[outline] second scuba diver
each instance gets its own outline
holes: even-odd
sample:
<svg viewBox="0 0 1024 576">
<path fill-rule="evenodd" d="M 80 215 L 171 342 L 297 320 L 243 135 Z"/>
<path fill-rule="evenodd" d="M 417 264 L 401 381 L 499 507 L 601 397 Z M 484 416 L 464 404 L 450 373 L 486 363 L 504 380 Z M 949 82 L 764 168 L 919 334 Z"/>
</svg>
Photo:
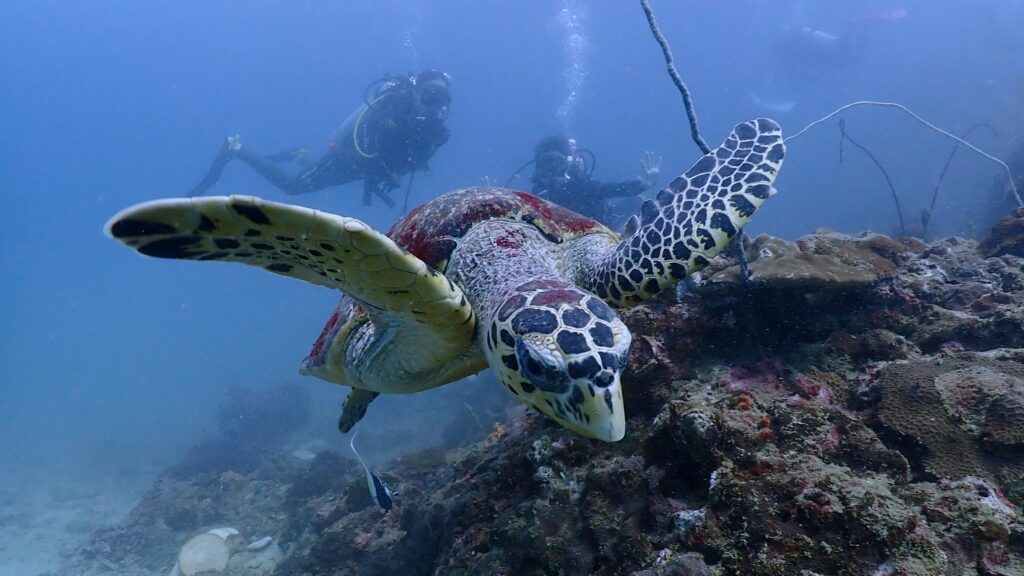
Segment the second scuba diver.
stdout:
<svg viewBox="0 0 1024 576">
<path fill-rule="evenodd" d="M 302 163 L 304 152 L 300 149 L 272 155 L 259 155 L 244 147 L 238 135 L 228 137 L 203 180 L 190 191 L 189 196 L 201 195 L 217 183 L 226 163 L 235 158 L 244 161 L 276 187 L 290 195 L 303 194 L 359 180 L 363 180 L 363 204 L 370 205 L 373 196 L 379 197 L 390 207 L 396 204 L 389 193 L 399 186 L 404 177 L 418 171 L 429 169 L 427 162 L 449 138 L 449 131 L 445 124 L 451 100 L 449 89 L 450 79 L 446 73 L 434 70 L 427 70 L 415 75 L 386 77 L 370 85 L 364 98 L 365 103 L 344 122 L 328 143 L 328 150 L 315 162 L 307 165 L 297 174 L 290 174 L 281 165 L 286 162 Z"/>
<path fill-rule="evenodd" d="M 660 160 L 650 151 L 641 161 L 641 174 L 633 179 L 621 182 L 602 182 L 591 179 L 594 166 L 593 159 L 589 166 L 582 155 L 588 151 L 577 148 L 576 140 L 561 135 L 544 137 L 535 147 L 534 172 L 531 179 L 533 193 L 550 201 L 592 218 L 608 226 L 616 226 L 618 222 L 611 205 L 611 199 L 637 196 L 655 184 L 660 172 Z"/>
</svg>

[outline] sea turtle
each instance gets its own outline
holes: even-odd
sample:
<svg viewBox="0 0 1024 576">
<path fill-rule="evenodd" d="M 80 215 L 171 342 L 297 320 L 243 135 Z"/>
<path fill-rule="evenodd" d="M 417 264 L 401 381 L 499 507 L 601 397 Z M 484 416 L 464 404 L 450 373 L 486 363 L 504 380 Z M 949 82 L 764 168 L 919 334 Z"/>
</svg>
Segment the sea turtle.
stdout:
<svg viewBox="0 0 1024 576">
<path fill-rule="evenodd" d="M 114 216 L 105 227 L 107 235 L 146 255 L 162 258 L 234 261 L 343 291 L 344 296 L 301 366 L 300 372 L 351 387 L 338 425 L 344 433 L 352 428 L 378 393 L 412 393 L 446 384 L 491 367 L 501 383 L 518 399 L 581 435 L 608 441 L 621 440 L 626 430 L 619 375 L 625 366 L 632 336 L 612 308 L 634 305 L 704 266 L 729 243 L 774 191 L 772 185 L 786 153 L 779 125 L 770 119 L 759 119 L 738 124 L 722 145 L 700 159 L 628 220 L 621 235 L 590 219 L 527 193 L 494 187 L 461 189 L 444 194 L 409 212 L 385 236 L 358 220 L 306 208 L 239 196 L 156 200 L 131 207 Z"/>
</svg>

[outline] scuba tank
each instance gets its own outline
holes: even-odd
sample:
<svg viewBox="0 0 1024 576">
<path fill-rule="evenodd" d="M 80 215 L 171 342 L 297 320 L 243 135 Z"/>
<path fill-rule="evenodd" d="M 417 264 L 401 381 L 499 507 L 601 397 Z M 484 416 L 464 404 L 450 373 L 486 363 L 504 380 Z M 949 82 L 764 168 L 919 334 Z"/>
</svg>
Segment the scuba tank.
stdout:
<svg viewBox="0 0 1024 576">
<path fill-rule="evenodd" d="M 371 120 L 376 108 L 386 103 L 390 99 L 405 93 L 412 88 L 410 78 L 406 76 L 387 75 L 368 84 L 363 94 L 363 104 L 351 113 L 331 135 L 328 146 L 332 150 L 350 150 L 365 158 L 372 158 L 377 156 L 377 152 L 373 148 L 372 138 L 367 134 L 366 127 L 367 121 Z"/>
</svg>

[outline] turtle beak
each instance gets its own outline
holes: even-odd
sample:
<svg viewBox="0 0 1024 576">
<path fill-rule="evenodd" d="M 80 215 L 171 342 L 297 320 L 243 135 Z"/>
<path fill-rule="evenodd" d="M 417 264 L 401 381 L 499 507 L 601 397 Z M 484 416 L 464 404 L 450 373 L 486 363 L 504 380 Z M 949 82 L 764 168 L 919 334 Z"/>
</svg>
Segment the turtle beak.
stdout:
<svg viewBox="0 0 1024 576">
<path fill-rule="evenodd" d="M 580 429 L 576 431 L 583 435 L 608 442 L 617 442 L 625 436 L 625 412 L 623 404 L 619 376 L 616 372 L 613 377 L 613 383 L 602 390 L 598 389 L 594 397 L 587 399 L 582 408 L 585 414 L 590 416 L 589 422 L 585 419 Z"/>
<path fill-rule="evenodd" d="M 625 436 L 625 413 L 618 374 L 604 371 L 598 375 L 596 385 L 574 384 L 587 392 L 583 392 L 583 401 L 578 404 L 579 413 L 569 409 L 561 414 L 547 402 L 536 399 L 533 404 L 545 414 L 569 429 L 583 436 L 609 442 L 617 442 Z M 562 405 L 567 407 L 572 404 L 571 393 L 561 397 Z M 588 390 L 594 390 L 593 395 Z"/>
</svg>

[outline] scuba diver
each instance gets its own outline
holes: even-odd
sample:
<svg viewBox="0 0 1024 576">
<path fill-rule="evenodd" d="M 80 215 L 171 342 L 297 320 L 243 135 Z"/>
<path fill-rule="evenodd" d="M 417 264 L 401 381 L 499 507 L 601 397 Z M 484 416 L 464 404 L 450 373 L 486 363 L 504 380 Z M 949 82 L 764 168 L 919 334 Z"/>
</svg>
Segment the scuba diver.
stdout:
<svg viewBox="0 0 1024 576">
<path fill-rule="evenodd" d="M 804 25 L 788 27 L 779 39 L 777 46 L 778 52 L 784 65 L 793 77 L 806 80 L 815 79 L 859 62 L 864 56 L 868 34 L 875 28 L 904 18 L 909 12 L 905 9 L 897 9 L 889 12 L 858 17 L 850 20 L 841 33 L 835 34 Z"/>
<path fill-rule="evenodd" d="M 641 161 L 641 174 L 636 178 L 622 182 L 602 182 L 591 179 L 595 164 L 591 151 L 578 148 L 575 140 L 563 135 L 545 137 L 537 144 L 533 161 L 535 171 L 531 177 L 533 193 L 545 199 L 592 218 L 609 226 L 617 225 L 617 218 L 611 209 L 610 199 L 637 196 L 655 184 L 660 172 L 660 159 L 649 151 Z M 589 167 L 583 156 L 585 153 L 591 156 Z"/>
<path fill-rule="evenodd" d="M 272 184 L 289 195 L 304 194 L 358 180 L 363 180 L 363 205 L 370 205 L 376 195 L 390 208 L 396 204 L 389 193 L 399 186 L 403 178 L 416 172 L 429 170 L 428 161 L 449 138 L 449 130 L 445 125 L 451 100 L 449 89 L 450 79 L 446 73 L 435 70 L 426 70 L 416 75 L 387 76 L 369 85 L 364 95 L 364 104 L 352 114 L 332 136 L 326 153 L 314 162 L 303 165 L 305 150 L 297 149 L 271 155 L 259 155 L 244 147 L 238 135 L 228 137 L 203 180 L 190 191 L 189 196 L 198 196 L 210 189 L 219 179 L 225 165 L 234 158 L 241 159 Z M 280 164 L 293 161 L 303 167 L 299 174 L 289 174 Z"/>
</svg>

